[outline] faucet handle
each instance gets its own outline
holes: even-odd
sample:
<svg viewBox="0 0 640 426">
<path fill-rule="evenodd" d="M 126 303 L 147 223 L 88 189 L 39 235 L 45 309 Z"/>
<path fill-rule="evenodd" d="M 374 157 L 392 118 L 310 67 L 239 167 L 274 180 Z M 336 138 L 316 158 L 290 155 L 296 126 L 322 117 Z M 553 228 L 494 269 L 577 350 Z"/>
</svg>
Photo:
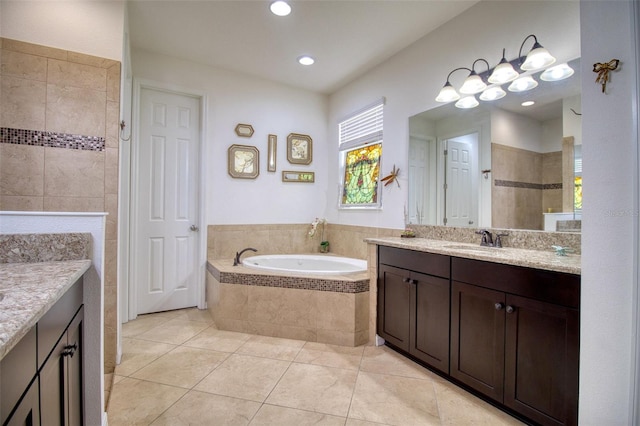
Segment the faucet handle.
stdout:
<svg viewBox="0 0 640 426">
<path fill-rule="evenodd" d="M 497 233 L 496 235 L 495 242 L 494 246 L 498 248 L 502 248 L 502 237 L 505 237 L 510 235 L 507 233 Z"/>
</svg>

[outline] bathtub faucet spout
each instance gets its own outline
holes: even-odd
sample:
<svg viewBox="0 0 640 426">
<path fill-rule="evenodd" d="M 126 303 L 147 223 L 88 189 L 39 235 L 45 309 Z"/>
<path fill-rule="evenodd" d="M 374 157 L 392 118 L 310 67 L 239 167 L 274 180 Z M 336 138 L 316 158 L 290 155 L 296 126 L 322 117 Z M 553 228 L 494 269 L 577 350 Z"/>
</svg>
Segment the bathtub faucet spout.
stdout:
<svg viewBox="0 0 640 426">
<path fill-rule="evenodd" d="M 250 250 L 250 251 L 257 252 L 258 250 L 254 248 L 249 247 L 244 249 L 239 252 L 236 252 L 235 258 L 234 261 L 233 266 L 236 266 L 240 264 L 241 263 L 240 258 L 243 253 Z"/>
</svg>

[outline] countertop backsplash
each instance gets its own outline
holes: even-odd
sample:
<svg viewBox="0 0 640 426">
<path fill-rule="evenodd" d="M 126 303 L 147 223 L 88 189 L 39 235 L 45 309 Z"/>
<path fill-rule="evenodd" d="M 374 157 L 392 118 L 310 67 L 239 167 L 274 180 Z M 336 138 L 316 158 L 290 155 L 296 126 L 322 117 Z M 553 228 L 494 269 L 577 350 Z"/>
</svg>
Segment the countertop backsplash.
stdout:
<svg viewBox="0 0 640 426">
<path fill-rule="evenodd" d="M 552 245 L 565 247 L 571 249 L 573 254 L 581 254 L 581 234 L 573 232 L 555 232 L 509 229 L 483 228 L 491 232 L 494 236 L 498 233 L 503 234 L 508 234 L 508 236 L 502 238 L 503 247 L 531 250 L 549 251 L 553 251 Z M 465 243 L 480 243 L 481 237 L 475 233 L 478 229 L 472 228 L 424 225 L 415 225 L 411 224 L 406 227 L 415 231 L 416 237 L 425 238 L 435 240 L 444 240 Z"/>
<path fill-rule="evenodd" d="M 91 259 L 92 238 L 90 233 L 63 233 L 53 234 L 4 234 L 0 235 L 0 263 L 32 263 Z"/>
</svg>

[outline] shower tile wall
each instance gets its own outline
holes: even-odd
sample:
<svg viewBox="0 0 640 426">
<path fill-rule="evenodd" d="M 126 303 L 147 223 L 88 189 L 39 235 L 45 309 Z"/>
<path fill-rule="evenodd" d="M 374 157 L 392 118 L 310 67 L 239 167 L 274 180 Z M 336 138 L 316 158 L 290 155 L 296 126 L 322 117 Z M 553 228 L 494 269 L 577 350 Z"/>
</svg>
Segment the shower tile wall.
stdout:
<svg viewBox="0 0 640 426">
<path fill-rule="evenodd" d="M 562 152 L 543 154 L 493 143 L 492 148 L 492 228 L 511 228 L 539 230 L 543 229 L 543 213 L 550 208 L 554 211 L 562 211 Z"/>
<path fill-rule="evenodd" d="M 25 211 L 88 211 L 107 212 L 105 259 L 105 372 L 112 372 L 115 364 L 116 338 L 116 273 L 118 168 L 120 81 L 120 63 L 116 61 L 0 37 L 0 83 L 1 87 L 0 120 L 0 210 Z"/>
</svg>

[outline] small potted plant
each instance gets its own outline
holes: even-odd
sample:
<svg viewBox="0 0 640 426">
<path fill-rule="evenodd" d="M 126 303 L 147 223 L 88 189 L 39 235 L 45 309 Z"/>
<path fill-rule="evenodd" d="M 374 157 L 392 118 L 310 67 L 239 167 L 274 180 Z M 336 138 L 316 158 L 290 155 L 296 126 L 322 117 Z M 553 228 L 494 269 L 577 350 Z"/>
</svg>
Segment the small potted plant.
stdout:
<svg viewBox="0 0 640 426">
<path fill-rule="evenodd" d="M 308 233 L 308 237 L 312 237 L 316 235 L 318 227 L 320 227 L 320 233 L 321 239 L 319 251 L 322 253 L 328 253 L 330 249 L 329 242 L 324 239 L 324 230 L 326 222 L 326 219 L 322 219 L 316 218 L 311 224 L 311 228 Z"/>
<path fill-rule="evenodd" d="M 401 233 L 401 237 L 404 238 L 413 238 L 416 236 L 415 231 L 409 228 L 407 228 Z"/>
</svg>

